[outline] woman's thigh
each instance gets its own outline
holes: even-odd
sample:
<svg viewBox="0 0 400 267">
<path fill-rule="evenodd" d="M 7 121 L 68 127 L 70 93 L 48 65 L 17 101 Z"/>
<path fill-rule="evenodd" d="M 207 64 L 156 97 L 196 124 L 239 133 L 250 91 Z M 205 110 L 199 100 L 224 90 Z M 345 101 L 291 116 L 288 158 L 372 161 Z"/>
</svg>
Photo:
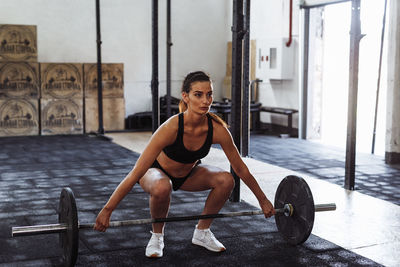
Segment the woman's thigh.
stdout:
<svg viewBox="0 0 400 267">
<path fill-rule="evenodd" d="M 156 168 L 150 168 L 145 174 L 139 181 L 140 186 L 142 187 L 144 191 L 150 194 L 151 194 L 157 189 L 171 190 L 172 186 L 171 181 L 167 175 L 162 171 Z"/>
<path fill-rule="evenodd" d="M 233 179 L 232 175 L 228 172 L 218 167 L 204 164 L 199 164 L 201 165 L 196 166 L 191 175 L 180 188 L 181 190 L 190 191 L 202 191 L 214 188 L 222 183 L 233 183 Z"/>
</svg>

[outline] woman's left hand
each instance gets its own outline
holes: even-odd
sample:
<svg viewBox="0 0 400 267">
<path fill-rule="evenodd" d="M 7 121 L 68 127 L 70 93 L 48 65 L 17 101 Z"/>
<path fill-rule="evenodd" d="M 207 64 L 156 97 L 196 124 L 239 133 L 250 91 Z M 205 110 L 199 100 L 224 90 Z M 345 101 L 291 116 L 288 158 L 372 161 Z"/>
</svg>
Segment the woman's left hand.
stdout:
<svg viewBox="0 0 400 267">
<path fill-rule="evenodd" d="M 259 202 L 260 204 L 260 206 L 263 211 L 265 218 L 271 217 L 272 216 L 276 214 L 275 210 L 271 202 L 266 198 Z"/>
</svg>

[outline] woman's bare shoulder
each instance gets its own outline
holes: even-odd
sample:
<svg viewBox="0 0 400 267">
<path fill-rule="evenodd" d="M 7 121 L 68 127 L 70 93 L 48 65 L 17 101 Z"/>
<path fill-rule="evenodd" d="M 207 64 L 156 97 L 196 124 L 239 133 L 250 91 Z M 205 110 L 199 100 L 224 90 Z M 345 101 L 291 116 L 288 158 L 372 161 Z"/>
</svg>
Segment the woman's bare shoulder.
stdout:
<svg viewBox="0 0 400 267">
<path fill-rule="evenodd" d="M 216 143 L 220 143 L 227 139 L 230 139 L 230 135 L 229 130 L 225 126 L 220 123 L 216 121 L 212 120 L 213 124 L 213 130 L 214 134 L 213 135 L 213 139 L 215 142 Z"/>
<path fill-rule="evenodd" d="M 150 139 L 148 146 L 152 147 L 153 146 L 162 148 L 168 145 L 173 143 L 173 142 L 176 138 L 178 130 L 178 121 L 179 119 L 177 115 L 176 115 L 171 116 L 171 117 L 158 127 L 158 128 L 153 134 Z"/>
<path fill-rule="evenodd" d="M 159 126 L 159 127 L 153 135 L 153 140 L 155 137 L 159 137 L 157 139 L 161 138 L 161 139 L 165 138 L 169 139 L 172 138 L 177 135 L 179 124 L 178 126 L 178 121 L 179 119 L 178 114 L 172 116 Z"/>
<path fill-rule="evenodd" d="M 177 130 L 179 126 L 178 124 L 179 118 L 179 114 L 174 114 L 176 115 L 173 115 L 169 118 L 161 125 L 160 124 L 160 128 L 165 128 L 169 130 Z"/>
</svg>

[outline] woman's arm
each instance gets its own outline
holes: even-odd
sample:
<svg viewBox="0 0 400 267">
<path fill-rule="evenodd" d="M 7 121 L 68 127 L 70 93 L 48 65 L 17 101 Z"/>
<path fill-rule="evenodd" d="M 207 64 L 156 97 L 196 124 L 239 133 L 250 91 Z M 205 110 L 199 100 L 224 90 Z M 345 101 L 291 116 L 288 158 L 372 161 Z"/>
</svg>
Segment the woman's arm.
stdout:
<svg viewBox="0 0 400 267">
<path fill-rule="evenodd" d="M 243 161 L 239 153 L 237 148 L 234 143 L 231 135 L 227 128 L 217 124 L 215 128 L 214 138 L 215 136 L 214 141 L 220 144 L 230 163 L 234 171 L 241 179 L 248 186 L 255 196 L 259 202 L 260 206 L 264 212 L 265 216 L 269 217 L 276 213 L 275 212 L 271 203 L 265 195 L 261 188 L 256 180 L 250 172 L 247 166 Z"/>
<path fill-rule="evenodd" d="M 133 187 L 147 171 L 164 147 L 173 142 L 176 137 L 178 126 L 177 119 L 171 118 L 156 131 L 152 136 L 149 142 L 137 161 L 133 168 L 120 183 L 114 191 L 109 199 L 97 217 L 94 229 L 104 232 L 109 225 L 109 221 L 111 214 L 113 211 L 127 194 L 131 191 Z"/>
</svg>

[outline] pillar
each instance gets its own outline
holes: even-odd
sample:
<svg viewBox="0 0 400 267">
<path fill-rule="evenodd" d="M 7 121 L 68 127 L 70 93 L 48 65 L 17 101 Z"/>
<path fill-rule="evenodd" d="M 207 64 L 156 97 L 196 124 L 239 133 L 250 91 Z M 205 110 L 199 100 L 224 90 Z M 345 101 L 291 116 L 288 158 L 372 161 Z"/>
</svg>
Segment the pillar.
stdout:
<svg viewBox="0 0 400 267">
<path fill-rule="evenodd" d="M 389 31 L 388 38 L 388 68 L 387 73 L 388 77 L 387 88 L 387 106 L 386 129 L 385 154 L 385 163 L 392 164 L 400 163 L 400 2 L 393 0 L 390 1 L 389 14 L 389 18 L 390 18 L 388 30 Z"/>
</svg>

